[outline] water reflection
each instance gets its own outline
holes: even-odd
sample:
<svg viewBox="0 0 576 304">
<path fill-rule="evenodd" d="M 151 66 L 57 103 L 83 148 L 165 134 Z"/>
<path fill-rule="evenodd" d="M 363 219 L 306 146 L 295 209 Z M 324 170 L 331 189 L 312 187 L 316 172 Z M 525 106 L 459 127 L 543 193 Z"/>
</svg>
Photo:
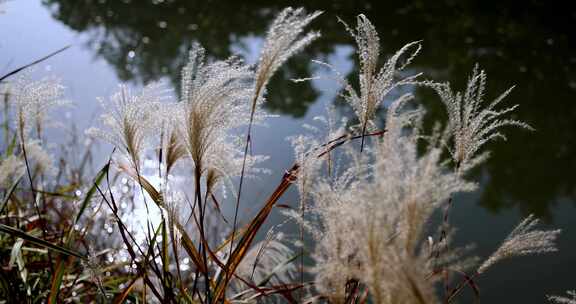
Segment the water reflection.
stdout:
<svg viewBox="0 0 576 304">
<path fill-rule="evenodd" d="M 306 2 L 309 9 L 321 9 L 327 12 L 312 25 L 322 31 L 323 37 L 297 58 L 291 60 L 276 81 L 271 84 L 267 106 L 270 110 L 301 118 L 320 94 L 311 84 L 286 85 L 286 79 L 308 75 L 312 70 L 308 58 L 324 59 L 335 52 L 335 46 L 351 44 L 351 40 L 334 16 L 350 21 L 360 12 L 366 13 L 375 24 L 381 35 L 384 53 L 390 54 L 407 42 L 422 39 L 425 49 L 413 65 L 432 79 L 450 81 L 460 87 L 476 61 L 488 72 L 489 89 L 487 96 L 492 98 L 512 84 L 518 85 L 507 102 L 522 104 L 517 115 L 538 129 L 533 133 L 514 131 L 510 142 L 492 145 L 493 157 L 477 174 L 486 182 L 479 203 L 489 211 L 496 213 L 511 207 L 551 219 L 551 207 L 561 200 L 576 202 L 576 143 L 573 132 L 576 120 L 576 34 L 571 27 L 576 21 L 576 11 L 568 4 L 545 5 L 538 1 L 526 1 L 516 7 L 496 1 L 417 1 L 407 4 L 403 1 L 365 1 L 360 5 L 354 1 L 341 2 L 316 0 Z M 180 69 L 192 41 L 199 41 L 216 57 L 226 57 L 234 50 L 254 56 L 255 46 L 273 15 L 281 8 L 292 3 L 288 1 L 212 1 L 165 0 L 145 1 L 105 1 L 45 0 L 44 4 L 51 10 L 53 16 L 74 30 L 90 35 L 89 47 L 113 66 L 121 79 L 142 84 L 165 76 L 177 85 Z M 438 100 L 426 89 L 417 89 L 418 99 L 425 101 L 433 116 L 442 115 Z"/>
</svg>

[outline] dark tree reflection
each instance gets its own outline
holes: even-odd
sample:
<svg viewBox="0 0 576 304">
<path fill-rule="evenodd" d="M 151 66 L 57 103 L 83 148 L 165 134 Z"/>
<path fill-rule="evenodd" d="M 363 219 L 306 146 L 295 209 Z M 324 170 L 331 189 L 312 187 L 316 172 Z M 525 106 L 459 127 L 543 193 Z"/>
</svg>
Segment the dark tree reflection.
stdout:
<svg viewBox="0 0 576 304">
<path fill-rule="evenodd" d="M 576 124 L 576 32 L 572 29 L 576 21 L 576 11 L 568 1 L 549 4 L 544 1 L 525 1 L 515 5 L 493 0 L 483 1 L 344 1 L 315 0 L 304 2 L 308 9 L 320 9 L 326 12 L 311 26 L 322 31 L 323 37 L 308 48 L 305 53 L 291 60 L 270 86 L 268 109 L 301 118 L 319 94 L 310 84 L 287 84 L 286 79 L 308 75 L 311 70 L 309 58 L 323 59 L 334 51 L 334 45 L 351 44 L 351 39 L 336 20 L 336 16 L 353 23 L 355 15 L 362 12 L 368 15 L 380 32 L 384 54 L 391 54 L 407 42 L 423 39 L 424 50 L 413 66 L 431 79 L 453 82 L 455 86 L 462 86 L 476 61 L 488 72 L 488 99 L 514 84 L 518 86 L 507 102 L 521 104 L 518 116 L 533 125 L 538 131 L 531 133 L 511 130 L 510 142 L 492 145 L 493 157 L 479 172 L 489 180 L 484 190 L 481 205 L 495 213 L 504 208 L 517 207 L 524 212 L 550 217 L 550 207 L 561 199 L 576 201 L 576 144 L 574 136 Z M 96 0 L 44 0 L 54 17 L 74 30 L 88 34 L 90 47 L 114 67 L 122 80 L 144 83 L 166 76 L 177 86 L 180 67 L 186 59 L 187 50 L 193 41 L 201 42 L 216 58 L 231 55 L 231 49 L 241 47 L 247 38 L 261 37 L 276 12 L 284 6 L 297 4 L 291 1 L 208 1 L 176 0 L 135 1 Z M 425 102 L 432 116 L 442 115 L 438 99 L 425 89 L 416 89 L 417 98 Z"/>
</svg>

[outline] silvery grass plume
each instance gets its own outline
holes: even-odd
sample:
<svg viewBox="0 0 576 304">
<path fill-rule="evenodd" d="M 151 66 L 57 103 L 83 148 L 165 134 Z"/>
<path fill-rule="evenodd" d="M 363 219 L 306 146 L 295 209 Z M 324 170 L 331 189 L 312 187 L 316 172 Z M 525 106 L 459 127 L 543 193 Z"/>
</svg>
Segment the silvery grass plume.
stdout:
<svg viewBox="0 0 576 304">
<path fill-rule="evenodd" d="M 291 57 L 320 36 L 319 32 L 309 32 L 304 34 L 304 29 L 310 22 L 321 14 L 319 10 L 308 15 L 303 8 L 295 8 L 287 7 L 278 14 L 268 29 L 264 44 L 260 53 L 254 79 L 253 91 L 252 92 L 250 114 L 244 145 L 243 158 L 241 166 L 239 184 L 233 224 L 234 232 L 236 227 L 242 189 L 248 155 L 248 149 L 251 142 L 251 132 L 254 120 L 260 104 L 263 104 L 267 84 L 279 67 Z M 234 243 L 234 233 L 230 244 Z M 230 246 L 231 251 L 234 246 Z"/>
<path fill-rule="evenodd" d="M 318 154 L 323 151 L 321 148 L 325 143 L 329 143 L 336 139 L 341 138 L 346 135 L 346 129 L 347 119 L 343 118 L 337 122 L 336 114 L 336 110 L 333 106 L 329 106 L 326 110 L 328 114 L 327 116 L 317 116 L 312 119 L 320 125 L 314 125 L 304 124 L 303 127 L 308 133 L 288 137 L 287 139 L 291 144 L 294 151 L 294 158 L 299 167 L 296 177 L 295 183 L 299 192 L 301 207 L 308 202 L 310 193 L 315 181 L 319 176 L 321 172 L 321 168 L 325 162 L 329 175 L 332 170 L 332 161 L 330 153 L 326 153 L 324 157 L 318 157 Z"/>
<path fill-rule="evenodd" d="M 15 108 L 17 117 L 16 121 L 19 132 L 20 140 L 25 141 L 25 137 L 28 137 L 31 130 L 35 127 L 38 137 L 42 137 L 41 130 L 46 121 L 45 119 L 48 112 L 53 108 L 69 103 L 63 99 L 63 92 L 64 88 L 58 79 L 52 78 L 46 78 L 39 80 L 31 80 L 27 74 L 23 74 L 17 78 L 14 82 L 10 83 L 10 95 L 13 99 L 11 100 Z"/>
<path fill-rule="evenodd" d="M 326 130 L 322 130 L 315 126 L 306 124 L 302 126 L 309 132 L 306 134 L 302 134 L 295 136 L 291 136 L 287 138 L 291 145 L 294 151 L 294 159 L 299 168 L 295 175 L 295 183 L 299 196 L 300 214 L 294 210 L 289 210 L 283 211 L 284 214 L 296 220 L 302 224 L 305 211 L 306 205 L 310 204 L 312 199 L 311 194 L 317 180 L 321 175 L 323 166 L 325 163 L 329 174 L 331 170 L 333 161 L 330 153 L 326 153 L 324 157 L 317 157 L 325 148 L 324 143 L 345 136 L 345 131 L 346 119 L 342 120 L 339 128 L 335 128 L 334 117 L 330 116 L 327 118 L 323 116 L 317 116 L 312 119 L 319 122 L 326 126 Z"/>
<path fill-rule="evenodd" d="M 435 278 L 427 279 L 433 270 L 429 263 L 429 250 L 422 244 L 431 214 L 440 207 L 452 193 L 472 190 L 475 186 L 447 169 L 441 160 L 442 150 L 442 137 L 436 133 L 425 153 L 419 154 L 417 144 L 420 137 L 418 129 L 413 127 L 419 125 L 423 114 L 421 110 L 409 110 L 405 105 L 411 97 L 406 95 L 393 103 L 388 111 L 385 137 L 371 149 L 360 155 L 352 153 L 351 158 L 360 157 L 339 179 L 332 183 L 324 181 L 315 186 L 314 200 L 315 204 L 313 211 L 320 226 L 314 233 L 317 243 L 314 256 L 317 263 L 314 269 L 317 287 L 320 293 L 328 296 L 333 303 L 344 303 L 346 282 L 357 280 L 367 288 L 374 303 L 437 303 L 433 285 Z M 373 161 L 373 166 L 366 163 Z"/>
<path fill-rule="evenodd" d="M 205 62 L 205 51 L 200 45 L 195 44 L 190 52 L 190 58 L 188 64 L 182 69 L 182 86 L 181 103 L 179 104 L 177 130 L 187 154 L 193 163 L 194 169 L 206 177 L 209 189 L 223 178 L 229 178 L 240 174 L 242 161 L 241 157 L 240 140 L 231 135 L 231 131 L 247 124 L 250 116 L 250 108 L 246 101 L 252 92 L 251 82 L 254 74 L 238 58 L 232 57 L 224 61 L 218 61 L 210 63 Z M 248 166 L 254 173 L 258 170 L 252 166 L 266 158 L 263 156 L 250 156 L 248 160 Z M 254 116 L 256 121 L 263 117 L 263 113 L 258 110 Z"/>
<path fill-rule="evenodd" d="M 548 300 L 552 303 L 563 304 L 576 304 L 576 291 L 572 290 L 573 291 L 568 291 L 566 292 L 567 296 L 547 296 Z"/>
<path fill-rule="evenodd" d="M 9 155 L 0 161 L 0 186 L 6 186 L 15 178 L 19 176 L 24 173 L 25 166 L 23 161 L 18 157 L 14 155 Z"/>
<path fill-rule="evenodd" d="M 465 92 L 453 92 L 449 83 L 426 83 L 436 90 L 447 110 L 449 122 L 454 145 L 450 150 L 453 159 L 457 166 L 473 167 L 486 159 L 487 153 L 479 153 L 480 149 L 487 143 L 498 138 L 506 139 L 505 135 L 498 130 L 506 126 L 514 126 L 525 129 L 533 130 L 531 126 L 521 121 L 503 117 L 513 111 L 519 106 L 517 105 L 502 109 L 496 109 L 514 87 L 507 90 L 489 104 L 484 103 L 484 94 L 486 82 L 486 74 L 476 66 L 469 80 Z"/>
<path fill-rule="evenodd" d="M 262 102 L 266 87 L 271 78 L 281 65 L 285 63 L 288 59 L 308 45 L 313 41 L 320 37 L 320 33 L 315 31 L 304 33 L 304 28 L 314 19 L 319 16 L 322 12 L 316 11 L 308 15 L 303 8 L 295 8 L 287 7 L 280 12 L 270 26 L 266 35 L 265 41 L 261 51 L 256 69 L 251 112 L 254 112 L 257 104 Z"/>
<path fill-rule="evenodd" d="M 340 20 L 355 40 L 357 47 L 357 51 L 360 67 L 358 83 L 359 87 L 359 91 L 357 91 L 348 80 L 337 72 L 333 67 L 326 63 L 320 62 L 316 62 L 322 65 L 326 66 L 336 72 L 336 78 L 343 86 L 343 91 L 342 96 L 353 109 L 359 120 L 361 130 L 363 135 L 367 130 L 375 128 L 373 120 L 379 106 L 389 93 L 396 88 L 402 85 L 414 83 L 416 78 L 421 74 L 399 77 L 399 72 L 403 71 L 412 61 L 418 54 L 421 48 L 420 42 L 416 41 L 407 44 L 399 50 L 392 56 L 381 66 L 379 66 L 380 54 L 380 40 L 377 32 L 375 28 L 366 16 L 361 14 L 357 18 L 357 24 L 355 29 L 351 29 L 344 21 Z M 404 61 L 400 62 L 402 57 L 412 50 Z"/>
<path fill-rule="evenodd" d="M 257 286 L 279 286 L 293 282 L 297 272 L 296 266 L 292 262 L 296 253 L 284 244 L 285 240 L 282 234 L 274 234 L 251 247 L 236 271 L 235 275 Z M 260 303 L 256 298 L 260 295 L 239 279 L 235 279 L 232 283 L 231 298 L 237 297 L 239 301 L 246 303 Z M 266 297 L 266 303 L 285 303 L 280 297 Z"/>
<path fill-rule="evenodd" d="M 518 256 L 538 254 L 557 251 L 555 241 L 562 230 L 535 230 L 534 227 L 540 222 L 531 215 L 530 215 L 521 222 L 509 235 L 504 241 L 502 245 L 478 268 L 477 273 L 482 274 L 493 265 L 502 260 Z"/>
<path fill-rule="evenodd" d="M 380 41 L 376 29 L 364 14 L 357 17 L 357 25 L 355 30 L 351 29 L 347 24 L 341 21 L 355 40 L 358 48 L 357 52 L 359 57 L 360 69 L 358 83 L 359 81 L 359 93 L 357 93 L 349 83 L 345 85 L 346 96 L 344 95 L 346 100 L 354 109 L 364 131 L 371 124 L 377 109 L 380 104 L 389 93 L 392 90 L 400 85 L 411 83 L 419 74 L 413 75 L 398 79 L 396 78 L 397 73 L 405 69 L 417 55 L 421 48 L 420 42 L 412 42 L 404 46 L 385 62 L 383 66 L 378 69 L 378 64 L 380 52 Z M 417 47 L 407 58 L 403 63 L 399 63 L 401 57 L 413 47 Z"/>
<path fill-rule="evenodd" d="M 174 167 L 179 160 L 185 158 L 187 154 L 187 152 L 183 144 L 178 136 L 178 131 L 175 125 L 172 120 L 168 119 L 170 117 L 175 117 L 171 115 L 165 115 L 165 119 L 162 130 L 161 144 L 161 148 L 163 152 L 164 159 L 162 161 L 165 165 L 165 172 L 164 176 L 166 180 Z"/>
<path fill-rule="evenodd" d="M 115 146 L 119 151 L 128 161 L 133 169 L 139 173 L 144 151 L 148 147 L 150 136 L 160 128 L 159 123 L 160 119 L 156 116 L 159 105 L 165 98 L 164 91 L 160 83 L 154 83 L 144 87 L 140 92 L 136 93 L 131 90 L 127 85 L 120 85 L 118 91 L 111 96 L 108 103 L 104 99 L 99 99 L 103 107 L 109 111 L 101 115 L 101 121 L 103 125 L 103 129 L 95 128 L 91 128 L 85 132 L 88 136 L 99 138 Z"/>
<path fill-rule="evenodd" d="M 45 78 L 38 80 L 31 80 L 28 73 L 24 73 L 9 84 L 9 95 L 11 98 L 9 101 L 15 110 L 16 120 L 16 128 L 20 144 L 23 149 L 22 155 L 25 161 L 34 161 L 35 165 L 36 173 L 45 174 L 50 174 L 54 172 L 53 157 L 41 145 L 43 129 L 46 125 L 48 121 L 46 117 L 49 112 L 56 107 L 68 104 L 63 98 L 63 92 L 64 88 L 56 78 Z M 37 134 L 33 139 L 32 129 Z M 17 166 L 14 162 L 13 166 Z"/>
<path fill-rule="evenodd" d="M 54 163 L 54 159 L 52 155 L 42 147 L 41 142 L 37 140 L 31 140 L 26 142 L 26 149 L 27 157 L 29 161 L 34 161 L 35 167 L 36 172 L 41 174 L 54 175 L 57 170 Z"/>
<path fill-rule="evenodd" d="M 326 129 L 323 133 L 319 128 L 314 126 L 305 124 L 303 127 L 308 130 L 309 134 L 288 137 L 294 150 L 294 157 L 299 169 L 295 174 L 295 182 L 299 196 L 299 211 L 290 209 L 283 212 L 287 217 L 295 220 L 299 225 L 299 230 L 300 237 L 299 241 L 300 253 L 299 261 L 300 267 L 300 283 L 302 286 L 300 292 L 300 301 L 304 293 L 304 258 L 306 249 L 304 241 L 305 227 L 307 224 L 304 219 L 312 200 L 311 193 L 317 179 L 320 175 L 323 164 L 326 162 L 328 170 L 328 174 L 331 175 L 332 163 L 331 154 L 329 151 L 324 158 L 318 157 L 319 148 L 323 147 L 318 138 L 324 138 L 326 143 L 334 139 L 339 138 L 345 134 L 345 129 L 346 121 L 342 120 L 339 128 L 335 128 L 335 118 L 334 107 L 328 108 L 328 118 L 321 116 L 314 117 L 314 120 L 322 123 Z"/>
</svg>

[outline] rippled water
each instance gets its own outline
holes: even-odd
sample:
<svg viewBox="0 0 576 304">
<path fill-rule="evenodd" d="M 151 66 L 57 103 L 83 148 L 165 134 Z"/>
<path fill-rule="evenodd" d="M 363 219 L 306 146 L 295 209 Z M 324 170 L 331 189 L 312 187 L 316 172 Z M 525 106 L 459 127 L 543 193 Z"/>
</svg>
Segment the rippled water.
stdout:
<svg viewBox="0 0 576 304">
<path fill-rule="evenodd" d="M 326 59 L 343 73 L 356 74 L 352 41 L 335 17 L 352 22 L 355 15 L 362 12 L 372 19 L 380 33 L 384 54 L 390 54 L 407 42 L 423 39 L 424 50 L 412 66 L 431 79 L 449 81 L 461 87 L 475 63 L 479 63 L 488 73 L 488 98 L 513 85 L 517 86 L 508 99 L 509 104 L 521 104 L 516 116 L 536 127 L 536 132 L 510 131 L 509 141 L 492 144 L 493 157 L 474 175 L 482 186 L 474 193 L 456 197 L 452 222 L 458 229 L 457 243 L 477 243 L 477 254 L 485 256 L 492 252 L 521 217 L 533 213 L 544 219 L 547 225 L 564 229 L 557 254 L 516 259 L 501 264 L 479 281 L 482 303 L 542 303 L 546 294 L 557 294 L 576 287 L 572 271 L 576 265 L 576 137 L 576 33 L 573 28 L 576 23 L 576 11 L 567 4 L 546 4 L 536 1 L 527 1 L 518 6 L 492 1 L 417 1 L 407 4 L 402 1 L 352 1 L 348 2 L 310 1 L 308 7 L 327 11 L 312 25 L 323 32 L 323 37 L 289 63 L 271 85 L 267 109 L 280 116 L 269 121 L 269 127 L 255 129 L 255 152 L 272 155 L 267 165 L 273 172 L 271 176 L 248 184 L 245 193 L 252 193 L 245 207 L 246 215 L 252 214 L 292 162 L 292 152 L 285 137 L 304 132 L 302 124 L 311 122 L 313 117 L 323 113 L 326 105 L 336 103 L 338 111 L 344 115 L 351 111 L 335 98 L 335 85 L 329 81 L 315 81 L 303 84 L 290 83 L 287 79 L 307 76 L 316 70 L 310 59 Z M 199 41 L 217 58 L 237 53 L 254 63 L 266 27 L 274 15 L 288 1 L 137 1 L 15 0 L 4 4 L 4 14 L 0 15 L 0 74 L 44 55 L 65 45 L 72 45 L 70 49 L 36 68 L 34 74 L 54 74 L 61 78 L 67 89 L 67 97 L 77 106 L 55 114 L 58 120 L 76 124 L 80 131 L 94 123 L 100 110 L 95 97 L 111 95 L 119 82 L 127 82 L 135 87 L 160 78 L 170 86 L 177 85 L 180 67 L 186 59 L 187 49 L 193 41 Z M 418 88 L 414 94 L 428 107 L 430 117 L 442 118 L 441 107 L 432 93 Z M 95 163 L 103 160 L 111 149 L 102 145 Z M 63 142 L 62 131 L 51 131 L 51 141 Z M 297 200 L 291 192 L 282 203 L 293 204 Z M 276 213 L 271 220 L 279 223 L 281 217 Z"/>
</svg>

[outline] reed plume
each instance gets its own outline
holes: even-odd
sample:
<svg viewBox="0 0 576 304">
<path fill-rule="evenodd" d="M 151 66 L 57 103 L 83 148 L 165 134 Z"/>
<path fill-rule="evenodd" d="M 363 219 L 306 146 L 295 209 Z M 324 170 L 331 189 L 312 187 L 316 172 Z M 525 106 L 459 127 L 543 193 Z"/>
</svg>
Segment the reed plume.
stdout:
<svg viewBox="0 0 576 304">
<path fill-rule="evenodd" d="M 14 155 L 10 155 L 0 161 L 0 185 L 5 186 L 13 179 L 19 176 L 24 173 L 24 162 L 18 157 Z"/>
<path fill-rule="evenodd" d="M 417 143 L 420 135 L 417 127 L 422 117 L 422 110 L 411 110 L 405 106 L 411 96 L 404 96 L 393 103 L 388 112 L 385 137 L 372 148 L 366 150 L 366 155 L 353 163 L 352 168 L 334 183 L 323 182 L 316 186 L 314 211 L 321 227 L 315 234 L 318 242 L 314 255 L 316 259 L 316 283 L 321 293 L 326 295 L 335 303 L 343 303 L 346 295 L 345 286 L 355 280 L 367 287 L 373 300 L 378 303 L 435 303 L 434 280 L 426 280 L 427 274 L 432 272 L 428 260 L 429 252 L 421 246 L 428 223 L 434 211 L 438 209 L 451 193 L 473 190 L 475 185 L 463 180 L 457 175 L 446 170 L 441 160 L 442 146 L 439 142 L 432 142 L 424 154 L 418 154 Z M 375 163 L 371 165 L 365 162 L 373 158 Z M 441 141 L 438 134 L 436 141 Z"/>
<path fill-rule="evenodd" d="M 278 69 L 282 65 L 291 57 L 316 39 L 320 37 L 320 33 L 312 31 L 304 34 L 304 28 L 314 19 L 319 16 L 322 12 L 316 11 L 308 15 L 303 8 L 295 8 L 287 7 L 278 14 L 268 29 L 264 44 L 260 53 L 256 69 L 252 94 L 250 114 L 243 153 L 244 157 L 242 163 L 233 223 L 233 235 L 231 243 L 233 245 L 236 226 L 241 197 L 249 146 L 251 142 L 251 136 L 255 115 L 258 111 L 259 105 L 263 103 L 267 84 Z M 230 246 L 230 251 L 234 247 Z"/>
<path fill-rule="evenodd" d="M 313 41 L 320 37 L 320 33 L 315 31 L 304 33 L 304 28 L 314 19 L 323 12 L 317 11 L 307 14 L 303 8 L 295 8 L 288 7 L 281 11 L 269 27 L 259 58 L 255 74 L 254 90 L 252 100 L 252 107 L 251 111 L 254 112 L 257 104 L 262 102 L 266 87 L 273 75 L 290 57 L 299 52 Z"/>
<path fill-rule="evenodd" d="M 164 91 L 160 83 L 154 83 L 146 86 L 140 92 L 136 93 L 125 85 L 120 85 L 118 91 L 111 96 L 108 102 L 102 99 L 99 100 L 103 107 L 109 111 L 101 115 L 101 121 L 104 128 L 91 128 L 85 132 L 87 135 L 104 140 L 119 149 L 119 151 L 129 162 L 131 166 L 136 172 L 140 172 L 141 162 L 143 160 L 145 149 L 149 147 L 151 134 L 152 135 L 159 130 L 159 119 L 153 115 L 165 98 Z"/>
<path fill-rule="evenodd" d="M 379 67 L 380 55 L 380 40 L 376 29 L 365 15 L 361 14 L 357 16 L 357 24 L 355 29 L 350 28 L 343 20 L 339 20 L 356 42 L 359 65 L 358 92 L 350 82 L 327 63 L 316 62 L 332 69 L 336 74 L 336 79 L 344 86 L 342 95 L 345 100 L 353 109 L 359 121 L 359 128 L 363 136 L 368 130 L 375 130 L 374 119 L 377 109 L 387 96 L 397 87 L 407 84 L 414 84 L 416 79 L 420 74 L 405 76 L 399 76 L 400 72 L 406 69 L 420 51 L 421 45 L 419 41 L 409 43 L 404 46 L 388 59 L 383 65 Z M 364 147 L 364 135 L 361 143 L 361 151 Z M 406 55 L 404 62 L 400 60 Z"/>
<path fill-rule="evenodd" d="M 514 87 L 510 88 L 487 105 L 484 101 L 484 94 L 486 83 L 486 73 L 477 66 L 472 71 L 465 92 L 454 92 L 451 88 L 449 83 L 428 83 L 438 94 L 448 113 L 448 125 L 451 131 L 453 140 L 453 146 L 450 150 L 454 163 L 458 166 L 472 167 L 484 161 L 488 153 L 479 153 L 480 149 L 487 143 L 498 138 L 506 140 L 506 136 L 500 132 L 501 127 L 512 126 L 530 130 L 534 130 L 531 126 L 521 121 L 503 117 L 517 109 L 518 105 L 502 109 L 496 109 L 500 104 L 510 93 Z"/>
<path fill-rule="evenodd" d="M 561 230 L 535 230 L 534 227 L 540 222 L 531 215 L 530 215 L 521 222 L 509 235 L 498 249 L 487 259 L 483 263 L 478 269 L 477 273 L 481 274 L 498 262 L 502 260 L 517 256 L 540 254 L 550 252 L 554 252 L 558 250 L 556 247 L 555 242 Z"/>
<path fill-rule="evenodd" d="M 183 147 L 192 162 L 195 170 L 199 171 L 209 182 L 210 188 L 224 178 L 229 178 L 239 175 L 241 170 L 241 150 L 239 146 L 240 140 L 233 136 L 231 132 L 249 123 L 250 108 L 247 102 L 252 91 L 251 82 L 254 74 L 237 58 L 233 57 L 226 60 L 209 63 L 205 62 L 205 51 L 200 45 L 196 44 L 191 48 L 188 64 L 182 69 L 182 85 L 181 101 L 177 106 L 177 131 L 181 143 L 176 143 L 177 139 L 172 139 L 175 145 L 175 155 L 180 155 Z M 266 158 L 256 155 L 248 158 L 249 168 L 257 170 L 253 165 Z M 258 110 L 254 116 L 256 121 L 260 120 L 262 113 Z"/>
<path fill-rule="evenodd" d="M 566 292 L 567 296 L 547 296 L 548 300 L 552 303 L 563 304 L 576 304 L 576 291 L 572 290 L 573 291 L 568 291 Z"/>
<path fill-rule="evenodd" d="M 39 140 L 42 135 L 42 127 L 46 122 L 46 116 L 51 109 L 69 103 L 63 99 L 63 92 L 64 88 L 58 79 L 54 78 L 45 78 L 38 80 L 31 80 L 27 74 L 23 74 L 18 76 L 16 80 L 10 84 L 10 94 L 13 98 L 11 100 L 15 108 L 17 117 L 16 121 L 19 132 L 20 141 L 28 140 L 30 131 L 35 129 Z"/>
</svg>

